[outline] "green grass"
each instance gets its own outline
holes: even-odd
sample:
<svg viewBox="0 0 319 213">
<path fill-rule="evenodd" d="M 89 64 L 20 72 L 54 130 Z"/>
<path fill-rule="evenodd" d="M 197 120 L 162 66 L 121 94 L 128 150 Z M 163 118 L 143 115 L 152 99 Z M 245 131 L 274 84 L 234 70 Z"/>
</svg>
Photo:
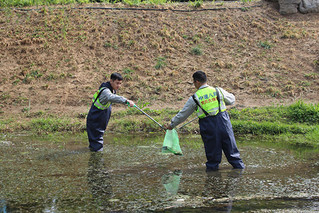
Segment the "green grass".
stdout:
<svg viewBox="0 0 319 213">
<path fill-rule="evenodd" d="M 301 101 L 299 101 L 295 103 L 288 107 L 287 113 L 287 117 L 293 122 L 305 123 L 312 124 L 319 124 L 319 104 L 306 104 Z"/>
<path fill-rule="evenodd" d="M 288 106 L 268 107 L 254 108 L 248 108 L 240 110 L 234 108 L 229 112 L 232 119 L 231 119 L 235 135 L 250 135 L 262 137 L 269 141 L 275 142 L 279 141 L 296 146 L 300 146 L 319 147 L 319 104 L 307 104 L 301 101 L 300 101 Z"/>
<path fill-rule="evenodd" d="M 81 122 L 77 121 L 72 121 L 71 119 L 67 118 L 36 118 L 31 120 L 31 121 L 26 124 L 28 125 L 22 128 L 28 129 L 29 128 L 33 131 L 39 134 L 46 134 L 50 132 L 76 132 L 80 130 L 84 130 L 85 129 L 85 125 Z"/>
<path fill-rule="evenodd" d="M 273 135 L 290 133 L 295 134 L 305 134 L 313 131 L 317 128 L 314 126 L 310 126 L 302 124 L 286 124 L 278 122 L 261 122 L 249 121 L 233 120 L 232 122 L 233 128 L 235 133 L 240 134 L 245 134 L 262 135 L 264 134 Z"/>
<path fill-rule="evenodd" d="M 307 104 L 302 101 L 300 101 L 288 106 L 267 107 L 255 108 L 247 108 L 240 110 L 234 108 L 229 111 L 232 119 L 244 121 L 267 122 L 277 122 L 287 124 L 294 124 L 303 123 L 313 125 L 319 124 L 319 104 Z"/>
<path fill-rule="evenodd" d="M 124 75 L 124 79 L 127 80 L 132 80 L 133 78 L 132 77 L 132 73 L 133 75 L 135 71 L 129 68 L 125 68 L 123 71 Z"/>
<path fill-rule="evenodd" d="M 253 136 L 263 137 L 270 141 L 285 141 L 286 143 L 303 146 L 319 147 L 319 104 L 307 104 L 301 101 L 288 106 L 271 106 L 267 107 L 239 109 L 233 108 L 229 110 L 234 132 L 236 136 Z M 80 113 L 72 117 L 65 117 L 57 115 L 48 114 L 42 111 L 37 112 L 26 112 L 19 116 L 14 116 L 0 119 L 0 133 L 14 133 L 24 131 L 42 135 L 46 134 L 63 133 L 78 133 L 86 131 L 86 117 L 87 113 Z M 120 133 L 141 133 L 162 132 L 163 130 L 154 122 L 147 117 L 136 108 L 128 108 L 125 110 L 113 112 L 107 130 L 108 131 Z M 176 115 L 179 110 L 171 109 L 167 109 L 155 110 L 148 108 L 149 103 L 144 103 L 138 100 L 137 104 L 141 109 L 162 125 L 169 123 L 172 117 Z M 199 130 L 198 122 L 194 121 L 183 128 L 179 133 L 198 134 Z M 193 118 L 196 115 L 192 115 L 186 122 Z"/>
<path fill-rule="evenodd" d="M 98 0 L 100 1 L 92 0 L 49 0 L 51 1 L 43 0 L 0 0 L 0 7 L 19 7 L 36 6 L 40 6 L 59 5 L 78 4 L 93 3 L 98 2 L 103 3 L 101 2 L 110 3 L 114 3 L 121 2 L 127 5 L 135 5 L 137 6 L 143 4 L 160 5 L 166 3 L 170 3 L 170 1 L 166 0 L 148 0 L 144 1 L 140 0 Z"/>
<path fill-rule="evenodd" d="M 166 58 L 164 57 L 158 57 L 157 59 L 156 57 L 156 62 L 155 69 L 158 69 L 156 70 L 164 68 L 166 65 Z"/>
<path fill-rule="evenodd" d="M 94 1 L 84 0 L 49 0 L 51 1 L 43 0 L 0 0 L 0 6 L 3 7 L 18 7 L 35 6 L 54 5 L 63 4 L 61 5 L 76 3 L 89 3 Z"/>
<path fill-rule="evenodd" d="M 194 47 L 193 47 L 190 52 L 192 55 L 198 55 L 196 56 L 201 55 L 203 54 L 203 53 L 202 49 L 198 46 Z"/>
<path fill-rule="evenodd" d="M 258 47 L 259 46 L 265 49 L 271 49 L 273 45 L 268 41 L 261 41 L 258 43 Z"/>
<path fill-rule="evenodd" d="M 189 1 L 189 4 L 194 7 L 196 8 L 200 8 L 203 4 L 203 1 L 201 0 L 196 0 L 194 1 Z"/>
</svg>

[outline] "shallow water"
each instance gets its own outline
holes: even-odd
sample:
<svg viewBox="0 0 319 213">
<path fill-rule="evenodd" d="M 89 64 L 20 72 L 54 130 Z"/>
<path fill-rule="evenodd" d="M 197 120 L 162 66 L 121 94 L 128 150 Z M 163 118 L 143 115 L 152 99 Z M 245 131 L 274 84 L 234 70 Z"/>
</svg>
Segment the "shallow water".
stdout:
<svg viewBox="0 0 319 213">
<path fill-rule="evenodd" d="M 295 151 L 286 147 L 277 148 L 271 145 L 253 141 L 246 142 L 242 139 L 237 140 L 242 158 L 247 168 L 243 170 L 233 170 L 224 157 L 219 171 L 206 173 L 204 149 L 200 137 L 196 135 L 180 136 L 180 143 L 184 156 L 178 156 L 161 153 L 162 144 L 164 135 L 151 135 L 147 136 L 133 135 L 122 137 L 118 135 L 105 135 L 105 142 L 104 151 L 100 153 L 90 153 L 87 148 L 87 140 L 85 135 L 51 137 L 53 136 L 41 137 L 20 136 L 10 137 L 4 135 L 0 136 L 0 212 L 149 212 L 305 212 L 319 211 L 319 170 L 318 155 L 303 157 L 297 156 Z"/>
</svg>

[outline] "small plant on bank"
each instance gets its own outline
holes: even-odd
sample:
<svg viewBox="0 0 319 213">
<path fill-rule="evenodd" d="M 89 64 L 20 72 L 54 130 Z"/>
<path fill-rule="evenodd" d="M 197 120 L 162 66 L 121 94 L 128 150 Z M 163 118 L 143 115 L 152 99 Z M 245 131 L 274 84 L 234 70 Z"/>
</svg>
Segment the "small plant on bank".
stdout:
<svg viewBox="0 0 319 213">
<path fill-rule="evenodd" d="M 194 35 L 192 38 L 193 43 L 195 43 L 195 44 L 200 42 L 200 36 L 198 35 Z"/>
<path fill-rule="evenodd" d="M 155 70 L 156 68 L 157 70 L 165 67 L 166 65 L 166 58 L 164 57 L 159 57 L 155 60 L 157 61 L 155 66 Z"/>
<path fill-rule="evenodd" d="M 195 0 L 194 2 L 190 1 L 189 5 L 190 3 L 190 6 L 197 8 L 201 7 L 203 3 L 203 1 L 201 0 Z"/>
<path fill-rule="evenodd" d="M 302 30 L 293 29 L 289 29 L 285 31 L 284 31 L 282 36 L 280 37 L 283 39 L 298 39 L 303 37 L 307 35 L 307 33 L 306 32 Z"/>
<path fill-rule="evenodd" d="M 129 68 L 125 68 L 123 71 L 124 75 L 124 78 L 127 80 L 132 80 L 132 75 L 134 72 L 135 71 Z"/>
<path fill-rule="evenodd" d="M 271 49 L 272 45 L 270 42 L 266 41 L 261 41 L 258 43 L 258 47 L 259 46 L 266 49 Z"/>
<path fill-rule="evenodd" d="M 140 0 L 122 0 L 123 5 L 124 4 L 131 5 L 129 6 L 137 5 L 137 6 L 141 4 L 142 1 Z"/>
<path fill-rule="evenodd" d="M 245 12 L 249 10 L 249 8 L 245 7 L 240 8 L 240 10 L 244 12 Z M 248 2 L 245 0 L 243 0 L 243 4 L 244 3 Z M 245 2 L 245 1 L 246 1 L 246 2 Z"/>
<path fill-rule="evenodd" d="M 309 79 L 315 79 L 319 77 L 319 74 L 317 73 L 308 73 L 310 74 L 305 74 L 304 76 Z"/>
<path fill-rule="evenodd" d="M 103 46 L 106 48 L 112 47 L 112 44 L 110 42 L 106 41 Z"/>
<path fill-rule="evenodd" d="M 198 46 L 194 47 L 193 47 L 190 52 L 191 52 L 192 55 L 202 55 L 203 53 L 200 47 Z"/>
<path fill-rule="evenodd" d="M 215 45 L 214 39 L 211 37 L 207 36 L 205 39 L 206 42 L 210 45 Z"/>
</svg>

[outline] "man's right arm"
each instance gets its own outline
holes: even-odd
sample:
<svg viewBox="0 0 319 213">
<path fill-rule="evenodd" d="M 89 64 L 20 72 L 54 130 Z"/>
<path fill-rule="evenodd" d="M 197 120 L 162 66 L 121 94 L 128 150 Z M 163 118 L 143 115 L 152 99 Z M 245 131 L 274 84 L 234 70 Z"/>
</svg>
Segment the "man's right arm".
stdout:
<svg viewBox="0 0 319 213">
<path fill-rule="evenodd" d="M 180 110 L 176 116 L 172 118 L 170 126 L 173 128 L 174 128 L 179 124 L 183 122 L 196 110 L 196 106 L 197 106 L 192 97 L 190 97 L 184 106 L 182 110 Z"/>
</svg>

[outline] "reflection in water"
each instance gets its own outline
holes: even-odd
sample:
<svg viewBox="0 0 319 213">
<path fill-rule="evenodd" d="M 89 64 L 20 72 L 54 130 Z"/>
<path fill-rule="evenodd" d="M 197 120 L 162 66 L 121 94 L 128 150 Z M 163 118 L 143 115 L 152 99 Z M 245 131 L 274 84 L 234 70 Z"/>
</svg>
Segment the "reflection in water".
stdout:
<svg viewBox="0 0 319 213">
<path fill-rule="evenodd" d="M 5 200 L 0 200 L 0 213 L 6 213 L 7 212 L 6 208 L 6 204 Z"/>
<path fill-rule="evenodd" d="M 48 154 L 46 153 L 38 157 L 39 160 L 54 160 L 52 161 L 65 157 L 70 156 L 77 155 L 81 154 L 86 153 L 89 151 L 88 148 L 84 147 L 86 148 L 82 148 L 75 150 L 61 150 L 53 152 Z"/>
<path fill-rule="evenodd" d="M 53 198 L 50 204 L 49 206 L 48 204 L 48 206 L 44 208 L 43 212 L 56 212 L 58 211 L 57 200 L 56 198 Z"/>
<path fill-rule="evenodd" d="M 227 172 L 220 170 L 208 172 L 207 173 L 207 177 L 203 194 L 203 196 L 208 197 L 215 200 L 220 200 L 222 204 L 221 209 L 226 212 L 231 212 L 233 203 L 233 199 L 236 194 L 236 190 L 240 183 L 241 175 L 243 171 L 244 170 L 238 169 L 233 169 Z"/>
<path fill-rule="evenodd" d="M 112 195 L 112 189 L 110 177 L 106 167 L 105 166 L 104 162 L 103 153 L 101 152 L 92 152 L 88 163 L 88 183 L 91 189 L 93 199 L 95 200 L 97 205 L 102 209 L 106 209 L 111 206 L 110 205 L 109 201 Z"/>
<path fill-rule="evenodd" d="M 166 174 L 162 176 L 162 183 L 165 188 L 167 193 L 169 196 L 173 196 L 177 194 L 180 182 L 181 177 L 182 175 L 182 171 L 180 170 L 176 170 L 172 173 Z"/>
</svg>

